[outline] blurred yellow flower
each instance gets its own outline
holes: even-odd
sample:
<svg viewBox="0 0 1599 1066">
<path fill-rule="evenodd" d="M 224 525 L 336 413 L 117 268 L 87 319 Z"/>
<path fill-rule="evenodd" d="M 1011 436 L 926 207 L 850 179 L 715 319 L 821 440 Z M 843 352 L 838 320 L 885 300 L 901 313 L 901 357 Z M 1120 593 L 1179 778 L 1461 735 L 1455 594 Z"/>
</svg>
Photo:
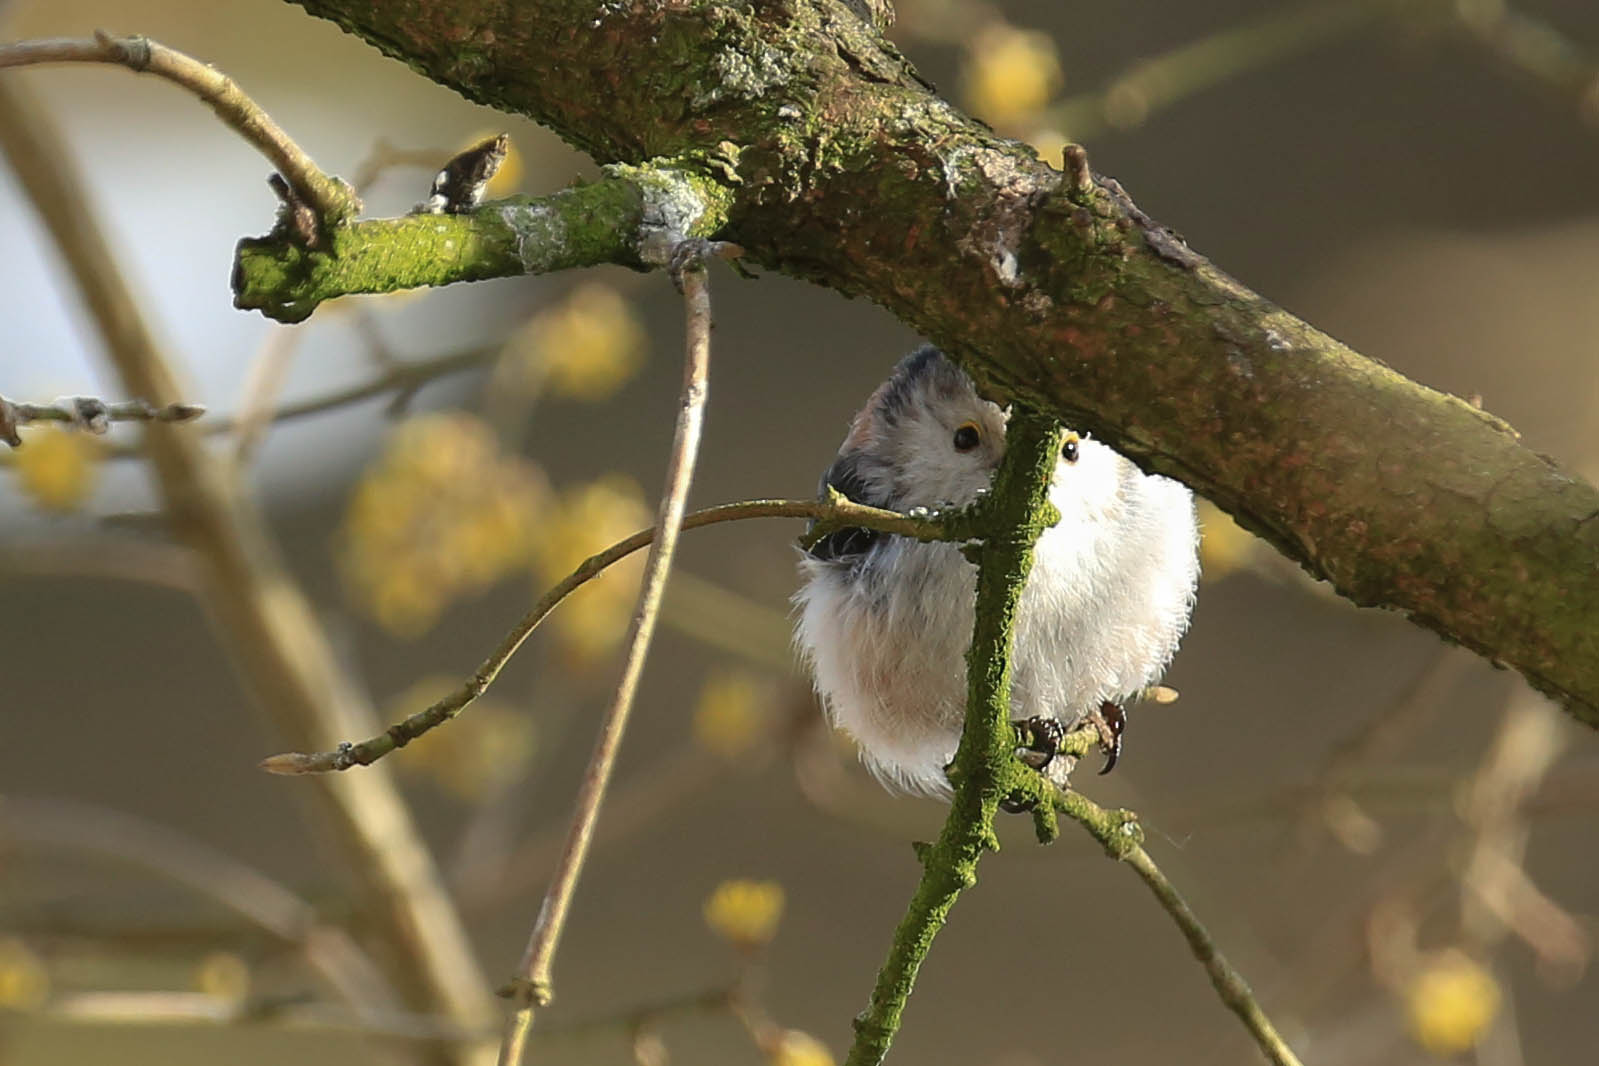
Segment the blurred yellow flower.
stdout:
<svg viewBox="0 0 1599 1066">
<path fill-rule="evenodd" d="M 763 686 L 751 675 L 741 672 L 718 671 L 707 677 L 701 689 L 692 721 L 693 734 L 697 742 L 706 749 L 730 761 L 746 753 L 759 737 L 766 718 L 762 704 L 766 696 Z"/>
<path fill-rule="evenodd" d="M 33 426 L 22 429 L 24 445 L 13 452 L 12 458 L 21 491 L 43 511 L 68 512 L 78 509 L 92 492 L 98 480 L 101 451 L 99 444 L 86 434 L 53 426 Z"/>
<path fill-rule="evenodd" d="M 809 1034 L 798 1030 L 786 1030 L 770 1053 L 770 1062 L 775 1066 L 835 1066 L 835 1059 L 825 1044 Z"/>
<path fill-rule="evenodd" d="M 1199 500 L 1198 513 L 1202 534 L 1200 553 L 1202 577 L 1208 581 L 1219 581 L 1240 570 L 1248 567 L 1259 542 L 1255 536 L 1242 528 L 1227 514 L 1207 500 Z"/>
<path fill-rule="evenodd" d="M 1501 995 L 1497 981 L 1483 967 L 1458 950 L 1451 950 L 1443 953 L 1419 972 L 1405 992 L 1407 1013 L 1411 1034 L 1419 1045 L 1434 1056 L 1445 1058 L 1462 1054 L 1476 1046 L 1497 1014 Z"/>
<path fill-rule="evenodd" d="M 399 769 L 424 776 L 450 794 L 470 802 L 486 801 L 522 775 L 535 749 L 536 729 L 532 717 L 489 698 L 478 698 L 460 716 L 440 726 L 408 746 L 398 758 Z M 430 677 L 417 681 L 387 705 L 386 720 L 397 721 L 422 711 L 457 688 L 459 681 L 443 677 Z"/>
<path fill-rule="evenodd" d="M 241 1002 L 248 996 L 251 985 L 251 971 L 249 965 L 237 954 L 219 951 L 210 953 L 203 957 L 195 968 L 194 983 L 197 990 L 208 995 L 235 1002 Z"/>
<path fill-rule="evenodd" d="M 624 475 L 612 474 L 564 491 L 543 523 L 535 560 L 535 571 L 544 588 L 556 584 L 590 556 L 652 523 L 640 485 Z M 627 557 L 584 585 L 559 606 L 549 622 L 575 666 L 590 664 L 617 646 L 624 637 L 637 594 L 644 558 L 642 551 Z"/>
<path fill-rule="evenodd" d="M 984 28 L 969 45 L 963 68 L 963 84 L 966 103 L 976 114 L 998 126 L 1010 125 L 1028 117 L 1048 103 L 1062 83 L 1062 72 L 1057 51 L 1051 38 L 1045 33 L 1023 30 L 1004 23 L 994 23 Z"/>
<path fill-rule="evenodd" d="M 751 949 L 765 945 L 772 939 L 781 917 L 785 899 L 783 887 L 775 881 L 728 880 L 718 885 L 703 905 L 705 920 L 711 929 L 740 948 Z"/>
<path fill-rule="evenodd" d="M 16 1010 L 34 1009 L 42 1005 L 49 995 L 50 981 L 44 961 L 21 940 L 14 938 L 0 939 L 0 1007 Z"/>
<path fill-rule="evenodd" d="M 604 400 L 638 372 L 647 350 L 647 334 L 629 302 L 613 287 L 597 282 L 586 282 L 573 289 L 562 302 L 538 312 L 511 336 L 502 355 L 500 378 L 524 392 L 534 392 L 544 384 L 557 395 L 588 402 Z"/>
<path fill-rule="evenodd" d="M 352 494 L 338 538 L 340 572 L 355 599 L 381 626 L 400 636 L 416 636 L 430 627 L 447 604 L 530 564 L 550 491 L 539 469 L 521 456 L 502 454 L 492 431 L 481 420 L 464 413 L 440 413 L 413 417 L 393 432 L 382 455 L 365 473 Z"/>
</svg>

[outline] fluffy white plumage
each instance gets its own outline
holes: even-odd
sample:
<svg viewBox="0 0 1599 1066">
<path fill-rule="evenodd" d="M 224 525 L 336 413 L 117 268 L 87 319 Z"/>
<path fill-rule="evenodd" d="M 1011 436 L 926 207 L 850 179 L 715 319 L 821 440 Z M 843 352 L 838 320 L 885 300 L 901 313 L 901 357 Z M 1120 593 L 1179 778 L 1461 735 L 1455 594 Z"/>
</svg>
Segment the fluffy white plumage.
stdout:
<svg viewBox="0 0 1599 1066">
<path fill-rule="evenodd" d="M 1018 613 L 1011 708 L 1013 718 L 1052 717 L 1068 729 L 1108 701 L 1119 705 L 1159 680 L 1188 624 L 1198 574 L 1197 531 L 1191 493 L 1175 480 L 1145 474 L 1109 447 L 1085 438 L 1076 445 L 1076 461 L 1059 460 L 1050 494 L 1062 520 L 1041 536 Z M 945 768 L 958 745 L 965 707 L 965 655 L 974 622 L 975 569 L 951 543 L 923 543 L 861 530 L 833 533 L 802 559 L 797 637 L 831 721 L 858 741 L 864 762 L 886 783 L 918 793 L 947 794 Z M 965 505 L 987 489 L 1002 452 L 1006 412 L 978 397 L 968 376 L 934 348 L 925 347 L 905 358 L 858 415 L 824 481 L 856 501 L 899 510 Z M 1059 781 L 1071 766 L 1058 758 L 1049 769 Z"/>
</svg>

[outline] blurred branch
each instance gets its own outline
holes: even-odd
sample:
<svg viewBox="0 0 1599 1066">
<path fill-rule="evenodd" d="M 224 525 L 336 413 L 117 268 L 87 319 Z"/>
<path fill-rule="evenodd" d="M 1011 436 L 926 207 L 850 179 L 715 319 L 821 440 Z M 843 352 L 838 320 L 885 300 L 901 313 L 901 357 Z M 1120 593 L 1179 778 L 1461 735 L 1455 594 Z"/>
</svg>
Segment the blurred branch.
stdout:
<svg viewBox="0 0 1599 1066">
<path fill-rule="evenodd" d="M 191 550 L 173 544 L 126 538 L 92 537 L 80 539 L 27 542 L 11 541 L 0 546 L 0 570 L 28 576 L 63 576 L 112 579 L 152 584 L 196 595 L 201 585 L 199 562 Z"/>
<path fill-rule="evenodd" d="M 268 428 L 274 421 L 280 390 L 303 333 L 285 328 L 274 328 L 269 333 L 261 349 L 249 368 L 237 417 L 233 461 L 240 470 L 249 464 Z"/>
<path fill-rule="evenodd" d="M 239 668 L 263 708 L 294 743 L 318 746 L 375 718 L 339 665 L 315 614 L 283 566 L 261 518 L 194 437 L 158 421 L 145 432 L 156 479 L 171 528 L 200 561 L 205 601 Z M 412 1003 L 476 1030 L 490 1014 L 483 977 L 430 856 L 389 776 L 382 773 L 320 786 L 312 792 L 338 836 L 341 857 L 360 880 L 373 921 L 391 947 L 391 975 Z M 158 404 L 171 401 L 182 390 L 115 266 L 116 257 L 93 219 L 82 182 L 47 120 L 10 85 L 0 80 L 0 147 L 56 242 L 125 388 Z M 439 1051 L 463 1062 L 473 1051 Z"/>
<path fill-rule="evenodd" d="M 311 207 L 325 231 L 353 217 L 360 211 L 361 203 L 347 184 L 323 173 L 278 125 L 227 76 L 187 55 L 140 36 L 116 37 L 97 30 L 92 38 L 55 38 L 0 44 L 0 68 L 48 63 L 79 62 L 120 64 L 137 73 L 150 73 L 179 85 L 206 103 L 225 124 L 265 155 L 303 203 Z"/>
<path fill-rule="evenodd" d="M 623 666 L 613 700 L 602 719 L 596 744 L 578 791 L 571 828 L 516 972 L 503 993 L 515 1004 L 506 1021 L 499 1058 L 499 1066 L 517 1066 L 522 1062 L 535 1008 L 543 1008 L 553 996 L 553 963 L 576 886 L 588 852 L 652 639 L 686 510 L 686 503 L 698 456 L 707 398 L 712 321 L 708 274 L 697 252 L 690 263 L 673 263 L 673 279 L 684 295 L 686 312 L 685 361 L 679 409 L 662 498 L 657 512 L 653 540 L 625 647 Z"/>
<path fill-rule="evenodd" d="M 530 634 L 569 594 L 623 558 L 653 543 L 655 530 L 642 530 L 587 559 L 549 591 L 522 617 L 480 667 L 459 689 L 422 711 L 359 743 L 341 743 L 338 748 L 314 753 L 290 752 L 269 756 L 260 767 L 274 774 L 321 774 L 369 765 L 454 717 L 485 692 Z M 825 500 L 753 500 L 711 507 L 685 515 L 681 529 L 688 530 L 724 522 L 763 518 L 809 518 L 814 523 L 807 537 L 819 537 L 839 528 L 859 526 L 921 539 L 964 539 L 970 531 L 942 519 L 901 514 L 855 503 L 834 492 Z"/>
<path fill-rule="evenodd" d="M 1592 50 L 1583 48 L 1550 23 L 1500 2 L 1451 4 L 1456 20 L 1468 36 L 1501 63 L 1550 90 L 1558 96 L 1575 102 L 1579 113 L 1590 122 L 1599 122 L 1599 62 Z"/>
<path fill-rule="evenodd" d="M 232 282 L 236 306 L 287 323 L 303 321 L 324 301 L 352 293 L 382 293 L 417 287 L 544 273 L 584 266 L 615 264 L 639 269 L 661 263 L 664 254 L 662 226 L 681 222 L 686 237 L 707 237 L 724 227 L 729 196 L 724 188 L 680 166 L 657 164 L 639 167 L 605 166 L 600 179 L 536 199 L 520 198 L 492 202 L 466 214 L 422 214 L 358 222 L 330 231 L 328 248 L 311 251 L 284 232 L 238 242 Z"/>
<path fill-rule="evenodd" d="M 1592 938 L 1580 923 L 1537 887 L 1524 865 L 1529 831 L 1526 803 L 1539 789 L 1566 746 L 1563 721 L 1545 699 L 1521 689 L 1506 702 L 1498 733 L 1459 798 L 1460 816 L 1470 831 L 1467 857 L 1460 874 L 1461 922 L 1465 934 L 1474 945 L 1491 946 L 1508 930 L 1520 938 L 1550 971 L 1579 976 L 1593 954 Z"/>
<path fill-rule="evenodd" d="M 1309 50 L 1341 40 L 1393 13 L 1401 5 L 1395 0 L 1332 0 L 1286 10 L 1273 8 L 1264 15 L 1138 62 L 1101 90 L 1070 97 L 1046 111 L 1040 120 L 1077 140 L 1089 138 L 1105 128 L 1126 128 L 1140 125 L 1153 114 L 1181 100 L 1256 69 L 1280 63 Z"/>
<path fill-rule="evenodd" d="M 49 421 L 68 424 L 95 434 L 106 433 L 111 422 L 158 422 L 179 423 L 191 421 L 205 413 L 204 406 L 185 403 L 172 403 L 157 407 L 140 400 L 112 403 L 89 397 L 64 397 L 50 404 L 18 403 L 0 395 L 0 442 L 19 448 L 23 443 L 18 432 L 19 427 L 37 421 Z"/>
<path fill-rule="evenodd" d="M 1475 660 L 1455 649 L 1441 646 L 1428 664 L 1398 695 L 1392 703 L 1373 714 L 1358 730 L 1335 746 L 1304 791 L 1298 823 L 1294 832 L 1294 849 L 1299 860 L 1306 858 L 1322 829 L 1331 829 L 1348 846 L 1357 842 L 1337 833 L 1341 825 L 1347 825 L 1348 806 L 1355 803 L 1349 792 L 1351 783 L 1363 766 L 1396 750 L 1400 744 L 1442 707 L 1446 696 Z"/>
<path fill-rule="evenodd" d="M 125 813 L 73 801 L 7 796 L 0 797 L 0 841 L 12 846 L 83 851 L 125 862 L 193 889 L 301 951 L 307 961 L 345 1001 L 359 1008 L 382 1008 L 394 1005 L 394 992 L 366 954 L 344 930 L 324 923 L 314 907 L 272 879 L 220 852 L 172 830 Z"/>
<path fill-rule="evenodd" d="M 343 1034 L 441 1043 L 483 1041 L 492 1035 L 486 1027 L 467 1029 L 444 1018 L 395 1010 L 356 1010 L 336 1004 L 287 1002 L 275 999 L 241 1000 L 203 993 L 168 991 L 94 991 L 65 995 L 28 1014 L 28 1018 L 79 1025 L 253 1028 L 324 1035 Z"/>
</svg>

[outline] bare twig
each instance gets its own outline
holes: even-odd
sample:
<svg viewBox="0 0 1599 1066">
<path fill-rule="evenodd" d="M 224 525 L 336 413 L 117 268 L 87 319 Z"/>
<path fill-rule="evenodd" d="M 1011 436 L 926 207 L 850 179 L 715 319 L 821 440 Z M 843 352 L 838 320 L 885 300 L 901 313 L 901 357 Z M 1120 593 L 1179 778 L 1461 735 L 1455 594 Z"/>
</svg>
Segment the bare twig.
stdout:
<svg viewBox="0 0 1599 1066">
<path fill-rule="evenodd" d="M 615 563 L 654 542 L 655 530 L 642 530 L 587 559 L 535 604 L 517 623 L 472 676 L 461 687 L 424 710 L 359 743 L 343 743 L 336 749 L 314 753 L 290 752 L 271 756 L 261 762 L 261 768 L 276 774 L 321 774 L 368 765 L 452 718 L 485 692 L 532 631 L 573 591 Z M 853 503 L 835 492 L 826 500 L 751 500 L 708 508 L 685 515 L 681 527 L 687 530 L 724 522 L 761 518 L 809 518 L 816 523 L 810 537 L 840 528 L 858 526 L 920 539 L 959 539 L 966 534 L 930 517 L 916 517 Z"/>
<path fill-rule="evenodd" d="M 194 436 L 154 422 L 145 433 L 157 484 L 173 529 L 199 560 L 206 603 L 258 702 L 294 743 L 319 746 L 375 717 L 340 667 L 315 614 L 283 566 L 263 521 Z M 390 976 L 412 1004 L 473 1031 L 490 1013 L 481 972 L 428 852 L 389 776 L 379 774 L 313 791 L 338 840 L 340 856 L 359 878 L 373 922 L 391 947 Z M 116 256 L 95 224 L 81 180 L 45 117 L 10 83 L 0 79 L 0 147 L 55 240 L 126 390 L 160 405 L 180 394 L 173 372 L 115 266 Z M 435 1055 L 468 1062 L 476 1049 L 437 1048 Z"/>
<path fill-rule="evenodd" d="M 23 445 L 18 430 L 20 426 L 39 421 L 65 423 L 98 435 L 107 432 L 111 422 L 159 422 L 178 423 L 190 421 L 204 414 L 205 408 L 201 405 L 186 403 L 170 403 L 158 407 L 141 400 L 111 403 L 90 397 L 63 397 L 49 404 L 37 404 L 12 401 L 0 394 L 0 441 L 14 447 Z"/>
<path fill-rule="evenodd" d="M 703 265 L 696 263 L 678 275 L 687 307 L 685 371 L 679 413 L 652 545 L 626 645 L 623 668 L 612 703 L 601 722 L 599 736 L 578 793 L 572 827 L 516 973 L 505 992 L 516 1005 L 506 1022 L 499 1059 L 500 1066 L 516 1066 L 521 1062 L 535 1009 L 548 1003 L 552 995 L 552 966 L 569 908 L 586 856 L 649 648 L 683 520 L 698 453 L 708 388 L 711 318 L 708 279 Z"/>
<path fill-rule="evenodd" d="M 300 199 L 315 211 L 322 225 L 335 225 L 356 216 L 362 204 L 347 184 L 322 172 L 302 149 L 226 75 L 187 55 L 141 36 L 117 37 L 97 30 L 92 38 L 55 38 L 0 44 L 0 68 L 48 63 L 83 62 L 120 64 L 136 72 L 156 74 L 188 90 L 212 108 L 219 118 L 267 157 Z"/>
</svg>

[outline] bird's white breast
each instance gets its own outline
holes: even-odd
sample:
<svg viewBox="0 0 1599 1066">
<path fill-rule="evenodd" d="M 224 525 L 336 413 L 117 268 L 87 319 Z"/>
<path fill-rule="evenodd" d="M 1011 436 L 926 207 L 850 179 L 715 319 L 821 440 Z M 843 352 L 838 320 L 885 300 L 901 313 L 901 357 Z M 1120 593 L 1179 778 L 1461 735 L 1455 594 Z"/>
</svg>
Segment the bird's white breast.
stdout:
<svg viewBox="0 0 1599 1066">
<path fill-rule="evenodd" d="M 1122 701 L 1158 680 L 1187 625 L 1197 574 L 1197 537 L 1191 493 L 1170 479 L 1148 476 L 1103 444 L 1084 440 L 1076 464 L 1060 463 L 1050 495 L 1062 520 L 1042 535 L 1020 607 L 1013 656 L 1012 717 L 1051 716 L 1069 726 L 1107 700 Z M 798 638 L 832 722 L 855 738 L 867 765 L 884 780 L 914 792 L 947 792 L 944 770 L 958 743 L 966 703 L 965 656 L 973 624 L 975 569 L 952 544 L 923 544 L 892 536 L 878 543 L 858 565 L 803 559 Z"/>
</svg>

